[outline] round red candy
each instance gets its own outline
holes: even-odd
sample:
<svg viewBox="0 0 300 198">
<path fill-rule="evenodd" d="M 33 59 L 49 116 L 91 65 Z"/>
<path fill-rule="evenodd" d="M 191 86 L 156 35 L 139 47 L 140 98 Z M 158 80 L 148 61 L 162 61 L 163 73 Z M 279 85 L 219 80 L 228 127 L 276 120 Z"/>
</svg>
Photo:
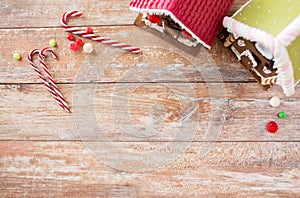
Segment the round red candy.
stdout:
<svg viewBox="0 0 300 198">
<path fill-rule="evenodd" d="M 74 51 L 78 50 L 79 48 L 78 44 L 74 41 L 71 41 L 69 44 L 69 48 Z"/>
<path fill-rule="evenodd" d="M 161 22 L 161 20 L 158 16 L 154 15 L 148 15 L 148 17 L 147 17 L 149 21 L 155 24 L 156 24 Z"/>
<path fill-rule="evenodd" d="M 78 39 L 76 42 L 78 46 L 84 45 L 83 44 L 83 43 L 82 39 Z"/>
<path fill-rule="evenodd" d="M 266 126 L 266 130 L 271 133 L 276 133 L 277 132 L 279 128 L 277 123 L 275 121 L 272 121 L 268 122 Z"/>
<path fill-rule="evenodd" d="M 72 34 L 68 34 L 67 39 L 70 41 L 74 41 L 75 39 L 73 35 Z"/>
<path fill-rule="evenodd" d="M 93 29 L 91 27 L 87 27 L 86 32 L 88 34 L 92 34 L 93 33 Z"/>
</svg>

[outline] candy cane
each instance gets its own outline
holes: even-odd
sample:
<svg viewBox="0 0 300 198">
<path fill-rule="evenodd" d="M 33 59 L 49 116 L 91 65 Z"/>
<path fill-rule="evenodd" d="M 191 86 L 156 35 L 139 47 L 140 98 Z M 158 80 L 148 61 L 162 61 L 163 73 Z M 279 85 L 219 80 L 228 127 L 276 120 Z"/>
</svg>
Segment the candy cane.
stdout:
<svg viewBox="0 0 300 198">
<path fill-rule="evenodd" d="M 33 61 L 33 57 L 34 55 L 39 53 L 40 51 L 37 49 L 31 50 L 27 58 L 28 61 L 34 70 L 38 75 L 39 77 L 42 81 L 45 86 L 50 93 L 51 95 L 60 106 L 68 112 L 70 112 L 70 109 L 63 104 L 59 98 L 60 98 L 58 94 L 55 92 L 50 84 L 43 75 Z"/>
<path fill-rule="evenodd" d="M 133 53 L 140 53 L 140 48 L 134 47 L 133 47 L 130 45 L 113 40 L 103 37 L 96 35 L 93 33 L 89 33 L 85 31 L 83 31 L 78 27 L 71 27 L 67 25 L 67 21 L 69 17 L 79 17 L 83 15 L 83 13 L 79 11 L 68 11 L 63 14 L 61 18 L 61 25 L 65 30 L 67 32 L 71 33 L 75 35 L 78 35 L 82 37 L 92 39 L 90 40 L 96 41 L 101 43 L 110 45 Z"/>
<path fill-rule="evenodd" d="M 40 64 L 41 64 L 44 71 L 46 75 L 46 77 L 50 84 L 53 90 L 56 94 L 58 98 L 58 99 L 63 106 L 64 109 L 68 112 L 70 112 L 70 110 L 69 106 L 65 100 L 61 92 L 55 82 L 50 72 L 49 71 L 44 59 L 46 58 L 45 52 L 50 52 L 54 59 L 58 59 L 58 58 L 55 52 L 50 48 L 46 47 L 39 52 L 38 56 Z"/>
</svg>

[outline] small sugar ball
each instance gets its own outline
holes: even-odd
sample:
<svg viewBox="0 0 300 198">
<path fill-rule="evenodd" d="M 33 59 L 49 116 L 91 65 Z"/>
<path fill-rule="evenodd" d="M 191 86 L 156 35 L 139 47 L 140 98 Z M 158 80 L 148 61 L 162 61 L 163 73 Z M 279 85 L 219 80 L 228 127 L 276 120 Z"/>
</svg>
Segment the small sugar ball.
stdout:
<svg viewBox="0 0 300 198">
<path fill-rule="evenodd" d="M 273 107 L 278 107 L 281 103 L 280 98 L 276 97 L 272 97 L 270 100 L 270 105 Z"/>
<path fill-rule="evenodd" d="M 67 39 L 70 41 L 74 41 L 75 39 L 73 35 L 72 34 L 68 34 Z"/>
<path fill-rule="evenodd" d="M 21 60 L 21 55 L 18 53 L 14 53 L 13 56 L 14 60 Z"/>
<path fill-rule="evenodd" d="M 268 122 L 266 126 L 266 130 L 270 133 L 276 133 L 277 132 L 279 127 L 278 128 L 278 124 L 274 121 L 269 121 L 271 122 Z"/>
<path fill-rule="evenodd" d="M 77 51 L 79 48 L 78 44 L 74 41 L 71 41 L 69 44 L 69 48 L 74 51 Z"/>
<path fill-rule="evenodd" d="M 278 115 L 278 117 L 282 119 L 286 118 L 286 113 L 284 112 L 279 112 Z"/>
<path fill-rule="evenodd" d="M 51 47 L 55 47 L 57 44 L 55 40 L 53 39 L 52 38 L 49 42 L 49 44 Z"/>
<path fill-rule="evenodd" d="M 91 27 L 87 27 L 86 33 L 88 34 L 92 34 L 93 33 L 93 29 Z"/>
<path fill-rule="evenodd" d="M 91 43 L 85 43 L 83 46 L 83 51 L 86 53 L 92 53 L 93 51 L 93 47 Z"/>
<path fill-rule="evenodd" d="M 82 39 L 79 39 L 75 42 L 79 45 L 77 46 L 82 46 L 83 44 L 83 43 Z"/>
</svg>

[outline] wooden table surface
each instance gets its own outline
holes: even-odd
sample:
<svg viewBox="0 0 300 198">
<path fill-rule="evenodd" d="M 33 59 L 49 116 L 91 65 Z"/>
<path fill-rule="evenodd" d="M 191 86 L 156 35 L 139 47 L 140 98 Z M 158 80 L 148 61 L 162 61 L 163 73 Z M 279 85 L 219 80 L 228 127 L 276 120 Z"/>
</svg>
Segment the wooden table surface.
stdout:
<svg viewBox="0 0 300 198">
<path fill-rule="evenodd" d="M 296 94 L 288 99 L 283 95 L 280 86 L 265 92 L 248 74 L 236 60 L 233 54 L 223 47 L 220 41 L 216 41 L 214 47 L 209 51 L 200 46 L 197 55 L 192 55 L 132 24 L 137 14 L 128 10 L 129 0 L 98 0 L 78 1 L 56 0 L 50 1 L 2 0 L 0 7 L 1 20 L 0 27 L 0 168 L 0 197 L 237 197 L 300 197 L 300 100 L 300 86 L 297 87 Z M 109 46 L 91 42 L 96 50 L 91 54 L 86 54 L 81 51 L 73 52 L 68 49 L 67 35 L 60 27 L 59 19 L 63 12 L 75 9 L 84 11 L 84 17 L 70 20 L 70 24 L 93 28 L 98 34 L 129 43 L 141 47 L 142 53 L 138 55 L 127 53 Z M 46 61 L 50 70 L 71 107 L 72 113 L 66 113 L 56 104 L 26 60 L 27 53 L 33 49 L 46 47 L 53 37 L 58 43 L 56 50 L 60 60 L 54 60 L 48 57 Z M 277 134 L 266 133 L 265 126 L 270 119 L 277 121 L 280 128 Z M 269 106 L 269 98 L 276 95 L 282 99 L 281 107 L 275 108 Z M 235 0 L 231 14 L 243 5 L 247 0 Z M 11 55 L 18 51 L 23 57 L 21 61 L 14 61 Z M 279 120 L 276 114 L 281 111 L 287 112 L 287 118 Z"/>
</svg>

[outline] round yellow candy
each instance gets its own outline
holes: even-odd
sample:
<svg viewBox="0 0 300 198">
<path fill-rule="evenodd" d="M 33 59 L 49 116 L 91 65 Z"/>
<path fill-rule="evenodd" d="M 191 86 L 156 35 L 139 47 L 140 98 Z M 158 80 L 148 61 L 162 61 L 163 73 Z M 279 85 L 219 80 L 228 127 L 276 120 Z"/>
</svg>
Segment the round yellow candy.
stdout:
<svg viewBox="0 0 300 198">
<path fill-rule="evenodd" d="M 51 47 L 55 47 L 56 45 L 56 41 L 53 39 L 52 38 L 49 42 L 49 44 Z"/>
<path fill-rule="evenodd" d="M 21 60 L 21 55 L 18 53 L 14 53 L 13 56 L 14 60 Z"/>
</svg>

